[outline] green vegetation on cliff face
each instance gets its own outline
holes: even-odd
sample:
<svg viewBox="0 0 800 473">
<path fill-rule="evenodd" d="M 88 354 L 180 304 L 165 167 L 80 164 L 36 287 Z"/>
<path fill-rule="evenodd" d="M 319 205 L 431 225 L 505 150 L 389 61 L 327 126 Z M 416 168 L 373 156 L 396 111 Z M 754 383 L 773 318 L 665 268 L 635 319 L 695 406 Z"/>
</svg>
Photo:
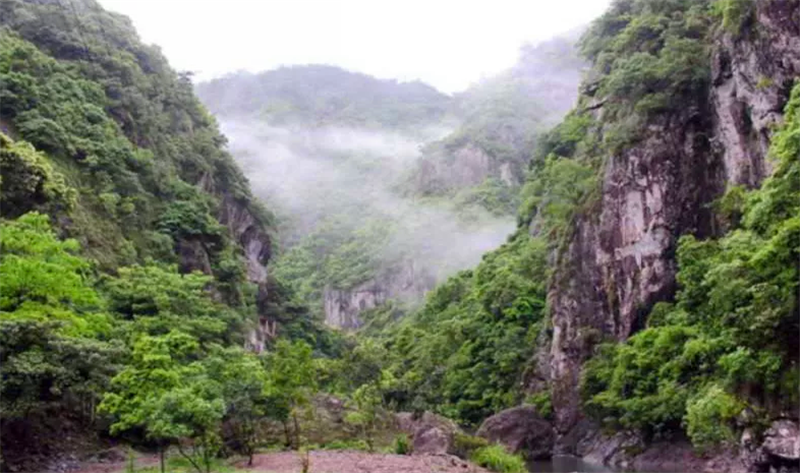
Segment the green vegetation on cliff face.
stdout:
<svg viewBox="0 0 800 473">
<path fill-rule="evenodd" d="M 798 366 L 798 292 L 800 286 L 797 262 L 800 255 L 800 84 L 795 86 L 785 112 L 785 124 L 773 134 L 770 155 L 775 161 L 775 170 L 760 188 L 740 195 L 738 207 L 732 210 L 739 215 L 738 222 L 727 234 L 717 240 L 698 240 L 690 236 L 684 237 L 678 247 L 678 282 L 680 287 L 674 303 L 657 305 L 650 314 L 647 327 L 621 345 L 606 345 L 589 365 L 583 384 L 587 407 L 591 413 L 614 427 L 643 429 L 654 435 L 683 426 L 694 444 L 701 446 L 734 440 L 735 419 L 745 407 L 751 409 L 757 417 L 767 417 L 772 412 L 790 411 L 797 407 L 800 370 Z"/>
<path fill-rule="evenodd" d="M 462 272 L 430 292 L 423 309 L 384 333 L 386 346 L 398 357 L 390 363 L 404 388 L 393 394 L 405 405 L 436 410 L 467 423 L 476 423 L 492 412 L 526 400 L 546 411 L 551 408 L 550 384 L 539 377 L 536 354 L 549 345 L 552 333 L 543 300 L 573 284 L 574 272 L 556 272 L 568 249 L 580 236 L 581 226 L 598 219 L 604 175 L 609 163 L 648 138 L 648 126 L 669 128 L 681 113 L 704 113 L 710 90 L 712 36 L 731 22 L 747 26 L 754 11 L 743 2 L 661 1 L 618 1 L 583 36 L 583 51 L 593 63 L 577 108 L 539 140 L 522 193 L 518 231 L 503 248 L 487 254 L 475 270 Z M 784 124 L 774 131 L 769 155 L 775 170 L 759 189 L 746 192 L 735 186 L 717 202 L 715 221 L 725 223 L 725 232 L 713 240 L 684 235 L 677 246 L 677 293 L 671 302 L 657 304 L 649 314 L 642 314 L 642 326 L 625 343 L 615 343 L 590 328 L 578 333 L 590 359 L 581 384 L 584 412 L 609 428 L 641 431 L 647 439 L 683 432 L 700 448 L 736 440 L 744 422 L 759 433 L 775 418 L 796 410 L 798 374 L 798 198 L 798 85 L 785 109 Z M 741 18 L 734 19 L 731 3 L 741 6 Z"/>
<path fill-rule="evenodd" d="M 189 76 L 172 71 L 157 48 L 141 45 L 128 19 L 105 11 L 92 0 L 59 2 L 3 0 L 0 4 L 0 160 L 2 191 L 0 198 L 0 340 L 2 465 L 18 465 L 32 454 L 53 454 L 64 436 L 108 431 L 136 442 L 151 442 L 162 447 L 191 438 L 194 448 L 184 453 L 200 470 L 222 445 L 221 424 L 230 425 L 240 445 L 250 432 L 244 411 L 256 419 L 266 416 L 265 403 L 285 405 L 286 389 L 269 389 L 260 377 L 268 377 L 262 360 L 240 348 L 263 316 L 282 324 L 281 335 L 305 339 L 321 350 L 331 349 L 330 338 L 304 307 L 292 304 L 293 295 L 275 281 L 247 275 L 265 266 L 270 250 L 271 216 L 252 198 L 247 180 L 223 146 L 226 140 L 193 93 Z M 285 420 L 288 411 L 274 407 L 269 413 Z M 299 349 L 312 349 L 306 342 L 297 342 Z"/>
</svg>

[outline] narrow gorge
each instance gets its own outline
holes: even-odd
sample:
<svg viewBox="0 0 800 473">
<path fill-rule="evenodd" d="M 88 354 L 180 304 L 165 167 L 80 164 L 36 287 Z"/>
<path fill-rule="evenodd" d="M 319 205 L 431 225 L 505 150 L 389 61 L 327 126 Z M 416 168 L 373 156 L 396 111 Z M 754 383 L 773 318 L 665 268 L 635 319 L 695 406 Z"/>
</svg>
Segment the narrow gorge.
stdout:
<svg viewBox="0 0 800 473">
<path fill-rule="evenodd" d="M 395 39 L 386 18 L 348 0 L 311 9 L 337 19 L 319 23 L 287 2 L 192 6 L 165 1 L 163 15 L 148 4 L 115 0 L 0 0 L 0 470 L 14 472 L 272 472 L 593 471 L 800 472 L 800 3 L 796 0 L 612 0 L 589 25 L 578 21 L 582 0 L 547 6 L 461 6 L 448 14 L 432 6 L 414 19 L 417 35 Z M 515 51 L 492 50 L 519 25 L 517 15 L 543 28 L 514 38 Z M 176 7 L 187 16 L 180 43 L 160 19 Z M 202 45 L 199 28 L 212 31 L 226 57 Z M 169 64 L 206 64 L 213 74 L 178 71 Z M 162 50 L 141 40 L 136 29 L 169 41 Z M 245 28 L 269 12 L 282 23 Z M 266 41 L 277 30 L 287 41 Z M 229 66 L 244 59 L 247 71 Z"/>
</svg>

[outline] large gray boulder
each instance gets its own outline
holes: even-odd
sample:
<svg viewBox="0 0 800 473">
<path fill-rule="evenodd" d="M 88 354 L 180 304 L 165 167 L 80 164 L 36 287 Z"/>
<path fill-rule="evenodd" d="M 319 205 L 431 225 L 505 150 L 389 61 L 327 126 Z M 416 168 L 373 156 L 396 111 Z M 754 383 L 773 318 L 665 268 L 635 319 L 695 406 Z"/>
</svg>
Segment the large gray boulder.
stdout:
<svg viewBox="0 0 800 473">
<path fill-rule="evenodd" d="M 477 435 L 494 443 L 500 443 L 512 452 L 524 454 L 528 458 L 534 459 L 549 458 L 552 454 L 555 439 L 555 435 L 551 424 L 540 416 L 533 406 L 520 406 L 502 411 L 486 419 L 479 428 Z"/>
<path fill-rule="evenodd" d="M 770 428 L 765 433 L 764 437 L 763 450 L 770 455 L 783 459 L 783 460 L 796 461 L 800 460 L 800 430 L 797 422 L 789 420 L 777 420 L 771 424 Z"/>
<path fill-rule="evenodd" d="M 422 416 L 416 417 L 409 413 L 400 413 L 396 415 L 397 424 L 400 429 L 413 437 L 413 454 L 447 454 L 452 452 L 455 432 L 461 431 L 452 420 L 426 411 Z"/>
</svg>

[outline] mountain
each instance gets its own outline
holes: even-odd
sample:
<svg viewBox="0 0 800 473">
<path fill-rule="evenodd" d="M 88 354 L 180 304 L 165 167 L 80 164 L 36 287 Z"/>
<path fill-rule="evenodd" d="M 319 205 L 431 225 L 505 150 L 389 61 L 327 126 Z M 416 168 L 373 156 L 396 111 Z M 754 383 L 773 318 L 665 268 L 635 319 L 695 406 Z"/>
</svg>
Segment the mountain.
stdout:
<svg viewBox="0 0 800 473">
<path fill-rule="evenodd" d="M 238 116 L 261 120 L 276 126 L 299 124 L 305 127 L 330 125 L 373 128 L 380 127 L 403 129 L 426 123 L 437 123 L 447 118 L 453 102 L 450 97 L 421 82 L 399 82 L 395 80 L 380 80 L 365 74 L 352 72 L 331 65 L 305 65 L 284 67 L 256 74 L 241 72 L 199 84 L 197 88 L 198 95 L 213 113 L 223 116 Z"/>
<path fill-rule="evenodd" d="M 122 446 L 147 451 L 162 469 L 207 473 L 235 454 L 253 459 L 261 445 L 358 449 L 450 453 L 496 469 L 520 471 L 523 453 L 536 460 L 566 453 L 615 468 L 648 471 L 799 471 L 800 455 L 800 2 L 774 0 L 618 0 L 577 39 L 558 39 L 522 49 L 518 65 L 451 98 L 419 83 L 385 81 L 327 66 L 299 66 L 258 74 L 236 74 L 196 88 L 218 115 L 219 125 L 194 95 L 190 75 L 172 70 L 156 47 L 142 45 L 128 19 L 105 11 L 93 0 L 0 0 L 0 432 L 2 471 L 61 471 L 77 467 L 78 456 L 106 457 Z"/>
<path fill-rule="evenodd" d="M 798 227 L 800 196 L 797 100 L 800 95 L 800 10 L 796 1 L 615 1 L 607 13 L 593 23 L 581 41 L 582 51 L 592 65 L 581 85 L 577 106 L 538 142 L 521 195 L 518 231 L 499 249 L 484 256 L 478 267 L 458 274 L 432 291 L 422 309 L 391 329 L 386 343 L 400 355 L 392 364 L 406 389 L 393 394 L 407 407 L 432 409 L 474 425 L 501 409 L 528 403 L 552 428 L 552 437 L 527 431 L 510 417 L 492 417 L 481 430 L 499 429 L 494 439 L 520 446 L 520 437 L 503 437 L 512 430 L 536 443 L 531 449 L 576 455 L 619 468 L 682 470 L 748 470 L 798 466 L 797 442 L 798 396 Z"/>
<path fill-rule="evenodd" d="M 329 66 L 294 66 L 256 74 L 240 73 L 198 85 L 198 94 L 218 116 L 231 141 L 231 149 L 255 184 L 256 191 L 281 217 L 283 243 L 274 273 L 294 287 L 299 295 L 332 326 L 350 329 L 360 328 L 373 318 L 380 325 L 415 308 L 437 281 L 479 262 L 480 254 L 500 244 L 511 229 L 531 150 L 537 138 L 572 106 L 583 64 L 574 47 L 576 37 L 565 37 L 521 49 L 517 65 L 451 98 L 424 84 L 381 80 Z"/>
<path fill-rule="evenodd" d="M 518 191 L 523 182 L 539 136 L 559 121 L 574 105 L 582 72 L 586 65 L 575 47 L 579 34 L 573 33 L 533 45 L 524 45 L 520 50 L 517 63 L 508 70 L 479 82 L 455 97 L 461 122 L 455 130 L 440 140 L 427 143 L 411 177 L 411 187 L 415 193 L 431 196 L 445 196 L 463 203 L 476 203 L 497 214 L 515 214 L 519 204 Z"/>
<path fill-rule="evenodd" d="M 94 0 L 42 1 L 3 0 L 0 4 L 0 168 L 2 174 L 0 264 L 3 282 L 0 298 L 0 362 L 2 373 L 2 469 L 23 467 L 38 458 L 53 459 L 68 442 L 108 430 L 110 416 L 99 422 L 96 408 L 112 388 L 110 380 L 132 366 L 138 350 L 148 341 L 158 346 L 177 336 L 197 348 L 191 359 L 201 360 L 221 346 L 263 350 L 278 330 L 312 340 L 323 328 L 302 308 L 288 308 L 291 297 L 269 276 L 266 267 L 273 253 L 274 216 L 252 196 L 247 180 L 228 152 L 215 120 L 194 95 L 190 75 L 173 71 L 157 47 L 142 45 L 128 18 L 105 11 Z M 241 352 L 230 361 L 249 359 Z"/>
</svg>

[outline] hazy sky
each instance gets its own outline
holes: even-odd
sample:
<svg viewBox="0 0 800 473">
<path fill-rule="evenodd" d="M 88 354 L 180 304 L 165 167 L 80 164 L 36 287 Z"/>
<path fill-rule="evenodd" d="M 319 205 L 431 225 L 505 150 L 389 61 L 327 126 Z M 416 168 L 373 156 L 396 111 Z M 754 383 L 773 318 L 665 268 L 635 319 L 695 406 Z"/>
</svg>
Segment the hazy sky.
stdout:
<svg viewBox="0 0 800 473">
<path fill-rule="evenodd" d="M 198 81 L 242 69 L 254 72 L 290 64 L 327 63 L 385 78 L 404 80 L 421 79 L 446 92 L 461 90 L 484 75 L 499 71 L 513 64 L 519 45 L 526 41 L 536 42 L 589 22 L 604 11 L 609 0 L 195 0 L 99 0 L 106 8 L 130 16 L 145 42 L 159 44 L 175 69 L 195 71 Z"/>
</svg>

